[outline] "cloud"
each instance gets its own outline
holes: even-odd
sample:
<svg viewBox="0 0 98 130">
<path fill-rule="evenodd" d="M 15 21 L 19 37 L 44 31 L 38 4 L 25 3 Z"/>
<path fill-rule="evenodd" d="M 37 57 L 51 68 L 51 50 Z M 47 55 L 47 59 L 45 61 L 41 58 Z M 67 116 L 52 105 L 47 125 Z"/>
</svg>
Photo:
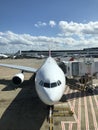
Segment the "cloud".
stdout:
<svg viewBox="0 0 98 130">
<path fill-rule="evenodd" d="M 55 25 L 56 27 L 56 22 L 54 20 L 50 20 L 49 23 L 39 21 L 35 24 L 33 25 L 38 28 L 40 27 L 44 27 L 48 25 L 53 28 Z"/>
<path fill-rule="evenodd" d="M 56 26 L 56 22 L 52 20 L 50 20 L 49 23 L 50 26 L 52 27 Z"/>
<path fill-rule="evenodd" d="M 66 21 L 60 21 L 59 23 L 59 27 L 61 31 L 62 32 L 58 35 L 65 36 L 63 35 L 68 36 L 77 35 L 77 36 L 94 35 L 92 36 L 98 35 L 98 22 L 90 22 L 86 24 L 81 23 L 69 22 L 69 23 Z"/>
<path fill-rule="evenodd" d="M 33 36 L 29 34 L 17 34 L 11 31 L 1 32 L 0 33 L 0 52 L 15 52 L 19 50 L 48 50 L 50 45 L 51 47 L 51 49 L 58 50 L 63 49 L 61 50 L 74 49 L 81 49 L 89 47 L 98 47 L 98 22 L 90 22 L 85 24 L 81 23 L 71 22 L 63 21 L 59 21 L 58 26 L 55 22 L 51 21 L 48 23 L 48 24 L 43 22 L 43 23 L 41 22 L 37 25 L 40 25 L 37 27 L 48 26 L 50 22 L 51 28 L 52 27 L 56 26 L 55 27 L 59 29 L 55 29 L 53 28 L 53 32 L 55 30 L 57 30 L 56 35 L 51 37 L 47 36 Z M 46 31 L 48 32 L 48 30 L 46 27 Z"/>
<path fill-rule="evenodd" d="M 32 36 L 28 34 L 16 34 L 10 31 L 6 31 L 8 32 L 0 32 L 0 49 L 1 47 L 0 51 L 3 52 L 11 52 L 15 51 L 13 52 L 20 50 L 32 50 L 30 49 L 41 50 L 45 49 L 48 50 L 49 48 L 49 44 L 51 44 L 51 47 L 55 49 L 59 49 L 63 46 L 60 44 L 58 44 L 62 42 L 61 37 L 60 40 L 58 36 L 58 38 L 53 37 L 39 36 Z"/>
<path fill-rule="evenodd" d="M 47 23 L 45 22 L 38 21 L 34 26 L 38 28 L 41 27 L 47 26 Z"/>
</svg>

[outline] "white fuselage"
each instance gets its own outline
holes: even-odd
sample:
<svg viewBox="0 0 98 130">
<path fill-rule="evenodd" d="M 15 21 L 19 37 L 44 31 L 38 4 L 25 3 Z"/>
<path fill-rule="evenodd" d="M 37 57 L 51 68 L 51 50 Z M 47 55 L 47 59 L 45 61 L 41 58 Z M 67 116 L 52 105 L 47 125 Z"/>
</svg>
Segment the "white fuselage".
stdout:
<svg viewBox="0 0 98 130">
<path fill-rule="evenodd" d="M 35 87 L 39 97 L 42 101 L 43 102 L 48 105 L 52 105 L 59 101 L 63 95 L 65 90 L 65 77 L 63 72 L 59 66 L 57 64 L 55 60 L 51 57 L 49 57 L 42 66 L 36 73 L 35 82 Z"/>
</svg>

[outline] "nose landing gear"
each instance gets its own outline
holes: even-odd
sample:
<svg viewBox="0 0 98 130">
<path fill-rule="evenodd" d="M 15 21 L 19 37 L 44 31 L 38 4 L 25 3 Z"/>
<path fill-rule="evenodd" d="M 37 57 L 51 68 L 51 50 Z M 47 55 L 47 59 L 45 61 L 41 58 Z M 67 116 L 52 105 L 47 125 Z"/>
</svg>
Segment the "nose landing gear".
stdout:
<svg viewBox="0 0 98 130">
<path fill-rule="evenodd" d="M 63 103 L 63 106 L 62 103 L 58 104 L 53 105 L 55 106 L 48 106 L 48 118 L 47 119 L 49 120 L 47 120 L 49 123 L 49 130 L 53 130 L 55 126 L 53 125 L 56 124 L 55 121 L 56 117 L 59 118 L 57 117 L 61 118 L 65 118 L 67 116 L 73 116 L 74 113 L 73 112 L 70 108 L 69 106 L 68 108 L 68 105 Z M 57 120 L 56 119 L 56 121 L 57 121 Z"/>
<path fill-rule="evenodd" d="M 53 130 L 53 112 L 54 106 L 48 106 L 48 116 L 49 126 L 49 130 Z"/>
</svg>

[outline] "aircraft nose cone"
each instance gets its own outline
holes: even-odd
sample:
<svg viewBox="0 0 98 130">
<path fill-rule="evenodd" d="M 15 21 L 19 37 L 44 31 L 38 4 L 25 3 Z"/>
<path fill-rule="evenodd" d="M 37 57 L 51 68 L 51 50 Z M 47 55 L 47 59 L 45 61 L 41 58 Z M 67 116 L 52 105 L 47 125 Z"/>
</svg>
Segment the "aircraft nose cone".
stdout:
<svg viewBox="0 0 98 130">
<path fill-rule="evenodd" d="M 56 96 L 52 95 L 50 95 L 49 98 L 51 102 L 57 102 L 59 100 Z"/>
</svg>

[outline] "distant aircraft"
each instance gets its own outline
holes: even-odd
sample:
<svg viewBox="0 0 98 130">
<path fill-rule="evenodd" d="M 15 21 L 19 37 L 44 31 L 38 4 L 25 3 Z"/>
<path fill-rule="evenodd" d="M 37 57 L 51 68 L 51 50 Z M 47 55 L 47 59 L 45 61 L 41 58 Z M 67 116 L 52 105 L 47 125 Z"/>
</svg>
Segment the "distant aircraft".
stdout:
<svg viewBox="0 0 98 130">
<path fill-rule="evenodd" d="M 43 55 L 39 55 L 36 53 L 34 54 L 27 54 L 23 57 L 29 58 L 33 58 L 42 59 L 46 57 Z"/>
<path fill-rule="evenodd" d="M 29 72 L 36 73 L 35 80 L 35 87 L 38 95 L 42 102 L 50 106 L 52 106 L 60 100 L 64 93 L 66 85 L 65 75 L 64 74 L 60 67 L 59 67 L 54 59 L 50 56 L 46 59 L 45 63 L 41 66 L 42 67 L 38 69 L 22 66 L 13 65 L 7 64 L 0 64 L 0 66 L 16 69 L 22 70 L 22 72 L 18 74 L 15 75 L 12 80 L 15 85 L 17 85 L 21 84 L 24 80 L 24 76 L 23 72 Z"/>
<path fill-rule="evenodd" d="M 0 54 L 0 59 L 4 59 L 8 58 L 8 55 L 2 54 Z"/>
</svg>

